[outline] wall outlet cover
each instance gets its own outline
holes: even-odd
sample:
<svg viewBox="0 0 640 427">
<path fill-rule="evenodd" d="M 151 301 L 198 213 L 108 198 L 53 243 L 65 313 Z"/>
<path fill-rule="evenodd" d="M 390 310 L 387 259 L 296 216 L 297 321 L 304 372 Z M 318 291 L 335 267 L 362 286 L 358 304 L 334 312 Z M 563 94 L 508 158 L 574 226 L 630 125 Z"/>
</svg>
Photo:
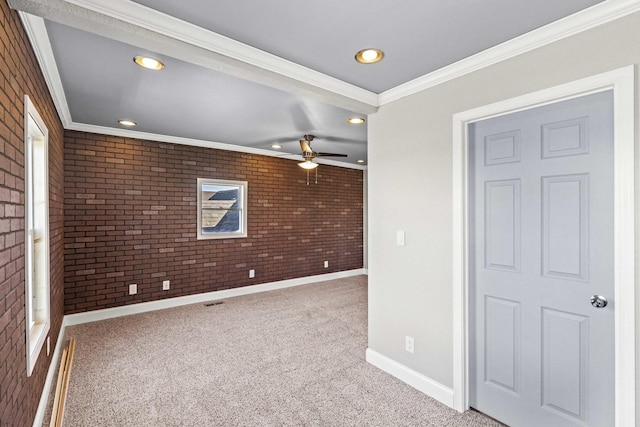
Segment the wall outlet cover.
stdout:
<svg viewBox="0 0 640 427">
<path fill-rule="evenodd" d="M 414 352 L 414 340 L 412 337 L 406 336 L 405 339 L 405 350 L 408 352 L 413 354 Z"/>
<path fill-rule="evenodd" d="M 163 288 L 163 290 L 169 290 L 170 288 L 170 280 L 164 280 L 162 284 Z"/>
<path fill-rule="evenodd" d="M 129 287 L 129 295 L 133 295 L 137 294 L 137 284 L 130 284 Z"/>
</svg>

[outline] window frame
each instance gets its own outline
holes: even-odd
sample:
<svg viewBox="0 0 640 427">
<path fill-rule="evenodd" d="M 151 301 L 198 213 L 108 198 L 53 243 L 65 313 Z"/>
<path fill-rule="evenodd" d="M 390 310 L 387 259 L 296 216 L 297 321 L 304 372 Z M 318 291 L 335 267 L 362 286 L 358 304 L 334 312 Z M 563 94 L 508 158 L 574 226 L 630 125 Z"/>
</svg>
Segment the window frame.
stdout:
<svg viewBox="0 0 640 427">
<path fill-rule="evenodd" d="M 241 238 L 247 238 L 247 212 L 248 190 L 248 181 L 243 181 L 203 178 L 197 178 L 197 240 Z M 240 230 L 235 232 L 222 232 L 204 233 L 202 223 L 203 204 L 202 195 L 203 193 L 202 188 L 207 185 L 238 187 L 239 193 L 240 207 L 236 210 L 240 210 Z"/>
<path fill-rule="evenodd" d="M 49 140 L 47 127 L 29 97 L 25 95 L 24 121 L 25 195 L 25 313 L 26 337 L 27 377 L 31 375 L 48 335 L 51 326 L 50 315 L 51 310 L 50 293 L 49 207 L 49 188 L 48 177 L 49 173 L 48 146 Z M 36 212 L 36 205 L 39 205 L 40 212 Z M 38 272 L 34 274 L 34 265 Z"/>
</svg>

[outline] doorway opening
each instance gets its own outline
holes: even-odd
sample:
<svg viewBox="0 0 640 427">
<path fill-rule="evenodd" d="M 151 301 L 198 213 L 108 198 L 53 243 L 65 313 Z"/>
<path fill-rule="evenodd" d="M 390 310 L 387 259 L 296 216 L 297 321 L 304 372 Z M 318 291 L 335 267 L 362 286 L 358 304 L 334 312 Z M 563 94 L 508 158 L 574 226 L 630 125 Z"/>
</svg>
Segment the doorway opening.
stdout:
<svg viewBox="0 0 640 427">
<path fill-rule="evenodd" d="M 454 116 L 453 175 L 453 225 L 454 252 L 453 256 L 454 302 L 454 408 L 462 412 L 469 408 L 469 269 L 469 237 L 468 150 L 469 124 L 475 122 L 611 89 L 614 99 L 614 254 L 615 346 L 615 426 L 632 425 L 635 421 L 635 306 L 634 185 L 634 144 L 635 140 L 634 121 L 634 67 L 630 66 L 545 90 L 460 113 Z"/>
</svg>

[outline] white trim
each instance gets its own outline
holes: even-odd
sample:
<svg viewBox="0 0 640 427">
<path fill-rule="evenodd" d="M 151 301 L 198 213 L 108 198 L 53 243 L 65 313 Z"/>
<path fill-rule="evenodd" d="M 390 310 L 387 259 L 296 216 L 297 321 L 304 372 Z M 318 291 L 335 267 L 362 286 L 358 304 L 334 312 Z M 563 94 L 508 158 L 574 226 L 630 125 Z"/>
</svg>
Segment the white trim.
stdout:
<svg viewBox="0 0 640 427">
<path fill-rule="evenodd" d="M 614 95 L 614 116 L 615 152 L 614 167 L 615 171 L 614 208 L 615 222 L 614 233 L 615 273 L 615 396 L 615 425 L 620 427 L 635 424 L 635 351 L 636 347 L 635 302 L 635 230 L 634 179 L 635 109 L 634 66 L 626 67 L 519 97 L 453 115 L 453 262 L 454 378 L 454 408 L 459 411 L 468 409 L 468 304 L 467 249 L 468 245 L 467 224 L 467 151 L 468 147 L 466 129 L 468 123 L 488 118 L 584 95 L 590 93 L 613 89 Z"/>
<path fill-rule="evenodd" d="M 362 275 L 363 269 L 345 271 L 299 278 L 242 287 L 161 300 L 142 303 L 75 314 L 65 315 L 65 324 L 69 326 L 125 316 L 193 304 L 203 303 L 211 301 L 258 293 L 337 279 Z"/>
<path fill-rule="evenodd" d="M 366 361 L 374 366 L 395 377 L 414 388 L 449 407 L 453 407 L 453 390 L 432 379 L 425 376 L 369 348 L 366 351 Z"/>
<path fill-rule="evenodd" d="M 353 270 L 279 281 L 263 284 L 174 298 L 107 309 L 64 316 L 53 355 L 42 392 L 33 425 L 39 427 L 43 425 L 49 396 L 52 388 L 64 339 L 66 327 L 71 326 L 130 315 L 200 303 L 280 289 L 356 276 L 364 274 L 364 269 Z"/>
<path fill-rule="evenodd" d="M 107 3 L 103 0 L 65 0 L 68 2 L 89 10 L 156 32 L 169 37 L 243 62 L 301 82 L 309 84 L 372 106 L 377 107 L 378 95 L 354 85 L 303 66 L 195 25 L 158 11 L 128 0 L 111 0 Z"/>
<path fill-rule="evenodd" d="M 533 50 L 591 29 L 636 12 L 640 10 L 640 2 L 636 0 L 611 0 L 605 1 L 525 34 L 473 55 L 379 94 L 377 105 L 381 106 L 402 98 L 498 63 Z"/>
<path fill-rule="evenodd" d="M 37 409 L 33 425 L 33 427 L 40 427 L 44 425 L 44 417 L 46 412 L 48 400 L 54 381 L 57 376 L 57 371 L 60 355 L 64 340 L 65 329 L 66 329 L 65 319 L 63 317 L 63 321 L 58 336 L 56 344 L 52 358 L 51 358 L 47 374 Z"/>
<path fill-rule="evenodd" d="M 617 426 L 635 425 L 635 412 L 636 368 L 635 361 L 637 344 L 636 340 L 635 247 L 635 141 L 635 67 L 629 66 L 626 73 L 619 75 L 614 86 L 614 127 L 616 135 L 614 159 L 614 216 L 615 220 L 614 235 L 614 272 L 615 324 L 620 326 L 615 328 L 615 359 L 616 397 L 615 406 Z"/>
<path fill-rule="evenodd" d="M 37 17 L 21 11 L 19 13 L 39 63 L 60 118 L 65 129 L 107 135 L 149 140 L 183 145 L 194 146 L 283 158 L 300 161 L 300 154 L 288 154 L 280 152 L 218 142 L 179 137 L 115 128 L 73 122 L 64 91 L 61 79 L 47 33 L 43 18 Z M 367 170 L 366 166 L 323 158 L 316 159 L 317 163 L 359 170 Z"/>
<path fill-rule="evenodd" d="M 127 0 L 59 0 L 45 6 L 34 0 L 17 0 L 9 3 L 14 7 L 56 20 L 65 14 L 104 26 L 109 26 L 118 31 L 123 31 L 118 26 L 124 23 L 135 27 L 137 33 L 141 33 L 141 29 L 148 30 L 152 33 L 219 55 L 216 61 L 220 66 L 217 70 L 229 69 L 229 65 L 239 62 L 264 70 L 289 80 L 288 84 L 281 79 L 285 86 L 291 87 L 291 80 L 324 90 L 337 96 L 359 103 L 353 107 L 363 113 L 372 113 L 377 107 L 377 94 L 362 88 L 229 38 L 222 35 L 134 2 Z M 92 31 L 91 25 L 83 29 Z"/>
<path fill-rule="evenodd" d="M 19 11 L 19 15 L 29 39 L 52 97 L 62 124 L 66 127 L 72 122 L 71 116 L 58 69 L 43 18 L 38 17 Z"/>
<path fill-rule="evenodd" d="M 49 164 L 48 155 L 49 133 L 45 123 L 28 95 L 24 95 L 24 145 L 25 207 L 24 211 L 25 229 L 25 272 L 26 352 L 27 376 L 31 376 L 49 332 L 51 319 L 49 235 Z M 37 219 L 36 213 L 44 211 L 45 217 Z M 35 150 L 35 146 L 41 144 L 43 148 Z M 36 280 L 36 269 L 41 280 Z M 35 205 L 39 205 L 41 209 L 35 209 Z M 42 176 L 35 180 L 34 175 Z M 45 194 L 40 194 L 38 188 Z"/>
<path fill-rule="evenodd" d="M 59 0 L 130 24 L 146 28 L 185 43 L 189 43 L 287 77 L 376 108 L 396 100 L 416 93 L 540 47 L 618 19 L 640 10 L 640 0 L 608 0 L 518 37 L 386 91 L 378 95 L 306 68 L 233 40 L 145 7 L 137 3 L 123 0 L 113 0 L 107 4 L 101 0 Z M 272 152 L 228 144 L 141 133 L 73 122 L 70 113 L 43 19 L 21 11 L 20 15 L 34 50 L 64 127 L 68 129 L 120 136 L 148 139 L 181 144 L 205 146 L 213 148 L 275 156 Z M 366 169 L 355 165 L 346 165 L 341 162 L 322 159 L 321 163 L 356 169 Z"/>
<path fill-rule="evenodd" d="M 156 33 L 250 65 L 299 82 L 330 92 L 375 108 L 484 68 L 623 17 L 640 10 L 640 2 L 636 0 L 608 0 L 510 40 L 378 94 L 372 92 L 252 47 L 128 0 L 114 0 L 107 2 L 100 0 L 59 0 L 101 15 L 152 31 Z M 56 64 L 49 59 L 43 65 L 42 58 L 52 58 L 49 40 L 40 38 L 43 32 L 27 30 L 50 88 L 55 95 L 59 94 L 57 84 L 51 86 L 50 81 L 59 81 L 49 65 Z M 69 117 L 67 103 L 61 104 L 63 97 L 57 96 L 56 104 L 65 126 Z M 25 2 L 18 2 L 21 7 L 26 8 Z M 30 24 L 23 18 L 26 27 Z M 47 53 L 41 57 L 39 51 Z"/>
<path fill-rule="evenodd" d="M 188 138 L 123 129 L 77 123 L 71 122 L 65 129 L 90 133 L 146 140 L 157 142 L 163 142 L 175 144 L 202 147 L 230 151 L 254 154 L 273 157 L 283 158 L 300 162 L 301 158 L 300 154 L 291 154 L 256 148 L 211 141 Z M 352 169 L 364 170 L 368 169 L 366 165 L 352 164 L 344 162 L 322 158 L 314 160 L 319 164 L 323 164 Z"/>
<path fill-rule="evenodd" d="M 248 181 L 227 180 L 208 178 L 197 178 L 197 240 L 221 239 L 246 238 L 248 231 L 247 217 L 248 203 Z M 233 232 L 221 232 L 203 233 L 202 219 L 203 209 L 202 205 L 203 201 L 202 197 L 203 193 L 202 189 L 203 185 L 211 185 L 216 186 L 221 185 L 238 188 L 240 193 L 238 197 L 240 208 L 240 218 L 239 223 L 240 230 Z"/>
</svg>

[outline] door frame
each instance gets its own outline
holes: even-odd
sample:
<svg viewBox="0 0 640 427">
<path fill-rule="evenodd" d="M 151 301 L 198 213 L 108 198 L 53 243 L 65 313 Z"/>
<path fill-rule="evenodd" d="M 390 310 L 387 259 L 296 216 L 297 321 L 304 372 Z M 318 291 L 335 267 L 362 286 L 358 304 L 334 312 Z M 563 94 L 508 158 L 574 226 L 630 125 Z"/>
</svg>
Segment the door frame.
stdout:
<svg viewBox="0 0 640 427">
<path fill-rule="evenodd" d="M 539 91 L 455 114 L 453 120 L 453 318 L 453 408 L 461 412 L 469 409 L 469 342 L 470 338 L 468 289 L 469 285 L 468 264 L 469 243 L 468 164 L 468 124 L 478 121 L 536 107 L 601 91 L 612 90 L 614 95 L 614 228 L 615 376 L 615 426 L 634 425 L 636 397 L 635 386 L 636 315 L 635 274 L 635 159 L 635 65 L 625 67 Z"/>
</svg>

